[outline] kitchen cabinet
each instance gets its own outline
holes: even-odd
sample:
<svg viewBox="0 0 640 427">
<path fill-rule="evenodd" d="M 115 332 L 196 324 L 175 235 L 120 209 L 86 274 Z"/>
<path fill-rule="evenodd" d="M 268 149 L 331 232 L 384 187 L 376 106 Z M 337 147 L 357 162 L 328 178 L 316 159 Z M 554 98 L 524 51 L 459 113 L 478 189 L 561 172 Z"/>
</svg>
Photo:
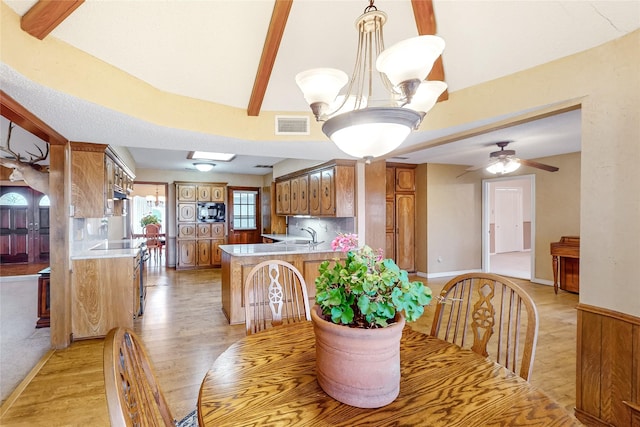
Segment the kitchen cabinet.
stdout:
<svg viewBox="0 0 640 427">
<path fill-rule="evenodd" d="M 210 188 L 212 188 L 211 193 L 211 201 L 214 202 L 224 203 L 225 201 L 225 186 L 214 185 Z"/>
<path fill-rule="evenodd" d="M 178 222 L 196 222 L 196 203 L 178 203 L 177 210 L 177 214 Z"/>
<path fill-rule="evenodd" d="M 307 194 L 308 196 L 308 175 L 306 174 L 299 177 L 292 179 L 290 188 L 291 196 L 290 195 L 291 203 L 291 214 L 296 215 L 308 214 L 309 210 Z"/>
<path fill-rule="evenodd" d="M 181 268 L 196 267 L 196 260 L 197 248 L 196 250 L 197 240 L 177 240 L 177 259 L 176 264 L 178 269 Z"/>
<path fill-rule="evenodd" d="M 212 189 L 210 185 L 197 185 L 197 201 L 204 202 L 210 202 L 212 197 Z"/>
<path fill-rule="evenodd" d="M 106 335 L 109 330 L 115 327 L 124 327 L 133 328 L 133 321 L 137 315 L 140 302 L 139 296 L 140 274 L 140 252 L 135 256 L 131 257 L 95 258 L 72 260 L 71 288 L 72 298 L 72 335 L 74 340 L 81 339 L 102 337 Z"/>
<path fill-rule="evenodd" d="M 177 200 L 184 202 L 196 202 L 196 184 L 176 184 L 176 196 Z"/>
<path fill-rule="evenodd" d="M 411 272 L 415 271 L 415 165 L 388 163 L 386 169 L 386 214 L 385 221 L 386 241 L 385 256 L 393 259 L 400 268 Z"/>
<path fill-rule="evenodd" d="M 276 213 L 279 215 L 287 215 L 291 214 L 290 195 L 290 180 L 284 180 L 286 181 L 276 182 Z"/>
<path fill-rule="evenodd" d="M 314 216 L 341 217 L 355 217 L 355 161 L 334 160 L 321 165 L 281 177 L 276 180 L 276 214 L 281 215 L 307 214 Z M 306 187 L 306 194 L 302 193 Z M 294 202 L 294 193 L 296 198 Z"/>
<path fill-rule="evenodd" d="M 176 246 L 177 250 L 176 261 L 176 269 L 188 269 L 217 267 L 221 265 L 221 257 L 218 247 L 226 242 L 226 222 L 206 222 L 198 220 L 198 203 L 205 202 L 224 203 L 226 187 L 224 183 L 206 183 L 176 182 L 176 227 L 177 231 Z"/>
<path fill-rule="evenodd" d="M 121 209 L 115 210 L 114 200 L 116 191 L 125 195 L 132 193 L 134 176 L 126 166 L 106 144 L 95 144 L 76 142 L 71 142 L 71 216 L 78 218 L 100 218 L 106 216 L 127 214 Z"/>
</svg>

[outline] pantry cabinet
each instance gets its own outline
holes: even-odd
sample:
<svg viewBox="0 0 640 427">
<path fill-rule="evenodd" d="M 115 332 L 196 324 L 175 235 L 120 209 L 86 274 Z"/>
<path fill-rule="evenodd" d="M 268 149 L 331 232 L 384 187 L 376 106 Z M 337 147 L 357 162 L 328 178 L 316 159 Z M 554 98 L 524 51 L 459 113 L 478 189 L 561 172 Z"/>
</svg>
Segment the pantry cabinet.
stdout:
<svg viewBox="0 0 640 427">
<path fill-rule="evenodd" d="M 400 268 L 411 272 L 415 271 L 415 211 L 415 165 L 391 163 L 387 163 L 386 170 L 386 215 L 385 219 L 386 241 L 385 256 L 393 259 Z"/>
<path fill-rule="evenodd" d="M 226 242 L 226 221 L 212 222 L 208 219 L 203 219 L 198 210 L 210 202 L 223 203 L 225 198 L 226 184 L 222 183 L 208 183 L 176 182 L 176 226 L 177 232 L 176 245 L 177 249 L 176 260 L 176 269 L 189 269 L 219 267 L 221 263 L 221 255 L 218 247 Z"/>
</svg>

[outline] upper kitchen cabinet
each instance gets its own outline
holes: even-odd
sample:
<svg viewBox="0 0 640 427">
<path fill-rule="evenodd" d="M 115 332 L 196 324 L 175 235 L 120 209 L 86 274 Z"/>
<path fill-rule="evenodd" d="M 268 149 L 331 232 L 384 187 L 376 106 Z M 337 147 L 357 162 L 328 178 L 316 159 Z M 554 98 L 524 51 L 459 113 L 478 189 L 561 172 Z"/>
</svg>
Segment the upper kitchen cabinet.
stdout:
<svg viewBox="0 0 640 427">
<path fill-rule="evenodd" d="M 314 216 L 339 217 L 354 217 L 356 213 L 355 208 L 355 161 L 335 160 L 318 166 L 293 173 L 276 179 L 276 214 L 281 215 L 289 215 L 308 214 Z"/>
<path fill-rule="evenodd" d="M 79 218 L 97 218 L 114 215 L 120 215 L 124 213 L 114 210 L 114 200 L 125 198 L 132 192 L 134 176 L 130 170 L 107 145 L 76 142 L 71 142 L 71 178 L 72 192 L 71 196 L 72 216 Z"/>
</svg>

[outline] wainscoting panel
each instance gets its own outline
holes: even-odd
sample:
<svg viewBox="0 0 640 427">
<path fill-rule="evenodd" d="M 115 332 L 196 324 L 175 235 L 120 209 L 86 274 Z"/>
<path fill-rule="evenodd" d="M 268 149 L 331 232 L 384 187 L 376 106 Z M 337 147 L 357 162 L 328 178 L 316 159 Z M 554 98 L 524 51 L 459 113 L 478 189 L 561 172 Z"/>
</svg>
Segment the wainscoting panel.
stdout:
<svg viewBox="0 0 640 427">
<path fill-rule="evenodd" d="M 578 304 L 576 399 L 576 417 L 589 426 L 632 426 L 633 419 L 638 416 L 635 409 L 640 403 L 640 318 L 593 306 Z"/>
</svg>

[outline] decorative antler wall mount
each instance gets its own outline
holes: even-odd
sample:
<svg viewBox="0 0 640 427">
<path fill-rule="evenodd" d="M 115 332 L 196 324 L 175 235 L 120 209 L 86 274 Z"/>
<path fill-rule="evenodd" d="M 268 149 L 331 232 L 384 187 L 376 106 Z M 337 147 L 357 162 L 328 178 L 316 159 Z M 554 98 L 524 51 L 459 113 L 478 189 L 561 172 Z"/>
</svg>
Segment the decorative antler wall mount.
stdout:
<svg viewBox="0 0 640 427">
<path fill-rule="evenodd" d="M 0 165 L 14 169 L 9 178 L 13 182 L 22 180 L 30 187 L 44 194 L 49 194 L 49 177 L 48 168 L 36 163 L 46 159 L 49 154 L 49 144 L 46 142 L 46 153 L 36 144 L 39 155 L 27 152 L 31 156 L 30 160 L 23 159 L 19 153 L 13 151 L 10 146 L 10 142 L 12 131 L 15 125 L 13 122 L 10 122 L 8 132 L 6 143 L 6 147 L 0 147 L 1 150 L 12 155 L 13 158 L 0 157 Z"/>
</svg>

